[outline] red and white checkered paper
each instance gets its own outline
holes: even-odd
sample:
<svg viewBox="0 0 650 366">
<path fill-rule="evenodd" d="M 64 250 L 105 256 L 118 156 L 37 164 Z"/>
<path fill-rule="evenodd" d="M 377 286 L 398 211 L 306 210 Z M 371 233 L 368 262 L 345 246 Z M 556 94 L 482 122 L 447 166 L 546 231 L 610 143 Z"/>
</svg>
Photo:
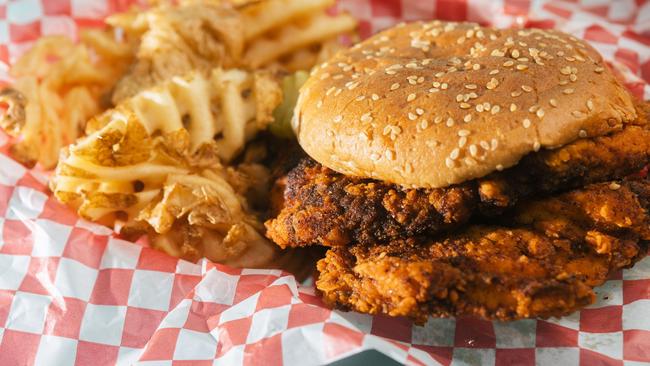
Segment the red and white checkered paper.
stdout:
<svg viewBox="0 0 650 366">
<path fill-rule="evenodd" d="M 117 239 L 110 230 L 84 221 L 52 198 L 45 185 L 46 175 L 38 170 L 27 170 L 7 156 L 7 138 L 0 133 L 0 365 L 84 365 L 139 364 L 146 365 L 217 364 L 232 365 L 312 365 L 326 363 L 373 347 L 398 361 L 415 365 L 431 364 L 456 365 L 492 364 L 507 365 L 638 365 L 650 363 L 650 257 L 620 273 L 598 289 L 598 303 L 568 317 L 549 320 L 527 320 L 505 323 L 465 319 L 431 319 L 424 327 L 416 327 L 404 320 L 332 311 L 323 306 L 311 287 L 300 286 L 291 275 L 271 270 L 234 269 L 204 261 L 197 264 L 180 261 L 142 245 Z M 350 11 L 361 20 L 364 36 L 402 20 L 425 19 L 471 20 L 499 26 L 555 27 L 590 41 L 602 52 L 636 95 L 650 100 L 650 1 L 636 0 L 605 1 L 455 0 L 420 1 L 400 0 L 341 0 L 337 8 Z M 0 60 L 13 61 L 41 34 L 63 33 L 74 36 L 78 27 L 100 25 L 104 16 L 125 9 L 132 0 L 0 0 Z M 6 64 L 0 65 L 0 73 L 6 73 Z"/>
</svg>

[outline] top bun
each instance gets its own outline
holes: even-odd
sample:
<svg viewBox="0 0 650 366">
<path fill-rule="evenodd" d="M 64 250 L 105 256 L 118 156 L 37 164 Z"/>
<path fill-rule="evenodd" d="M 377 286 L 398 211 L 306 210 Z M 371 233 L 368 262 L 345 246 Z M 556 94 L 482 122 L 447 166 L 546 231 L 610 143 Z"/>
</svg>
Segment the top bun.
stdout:
<svg viewBox="0 0 650 366">
<path fill-rule="evenodd" d="M 315 69 L 303 87 L 295 109 L 293 127 L 303 149 L 321 164 L 343 174 L 377 179 L 409 187 L 438 188 L 472 179 L 515 165 L 524 155 L 542 148 L 556 148 L 578 139 L 603 135 L 622 128 L 623 124 L 637 118 L 631 97 L 606 66 L 601 56 L 586 43 L 562 32 L 535 29 L 517 30 L 501 30 L 465 23 L 434 22 L 405 24 L 386 30 L 347 50 L 341 52 Z"/>
</svg>

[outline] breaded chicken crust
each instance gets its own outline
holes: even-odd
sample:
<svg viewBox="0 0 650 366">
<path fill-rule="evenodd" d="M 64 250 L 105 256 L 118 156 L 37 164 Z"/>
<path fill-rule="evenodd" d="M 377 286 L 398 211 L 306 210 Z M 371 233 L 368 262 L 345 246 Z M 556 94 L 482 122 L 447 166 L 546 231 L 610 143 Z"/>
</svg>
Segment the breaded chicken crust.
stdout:
<svg viewBox="0 0 650 366">
<path fill-rule="evenodd" d="M 521 318 L 563 316 L 593 302 L 595 298 L 593 288 L 601 284 L 615 271 L 632 265 L 645 255 L 650 234 L 650 182 L 646 180 L 596 184 L 553 197 L 518 205 L 514 213 L 487 225 L 473 225 L 463 231 L 434 239 L 414 238 L 372 246 L 358 245 L 332 248 L 318 264 L 320 275 L 316 283 L 326 303 L 339 308 L 367 313 L 410 317 L 420 324 L 429 317 L 472 316 L 488 319 L 512 320 Z"/>
<path fill-rule="evenodd" d="M 555 150 L 544 150 L 527 156 L 512 168 L 475 180 L 446 188 L 430 189 L 410 189 L 379 181 L 346 176 L 326 168 L 309 158 L 305 158 L 281 181 L 284 188 L 283 208 L 275 218 L 266 222 L 267 236 L 282 247 L 314 245 L 338 246 L 353 243 L 365 244 L 398 240 L 420 235 L 433 235 L 455 229 L 477 214 L 489 217 L 498 216 L 515 205 L 518 200 L 524 197 L 563 191 L 632 174 L 643 168 L 650 160 L 650 128 L 645 117 L 649 113 L 647 104 L 639 109 L 640 119 L 634 124 L 625 125 L 620 132 L 590 139 L 582 139 Z"/>
</svg>

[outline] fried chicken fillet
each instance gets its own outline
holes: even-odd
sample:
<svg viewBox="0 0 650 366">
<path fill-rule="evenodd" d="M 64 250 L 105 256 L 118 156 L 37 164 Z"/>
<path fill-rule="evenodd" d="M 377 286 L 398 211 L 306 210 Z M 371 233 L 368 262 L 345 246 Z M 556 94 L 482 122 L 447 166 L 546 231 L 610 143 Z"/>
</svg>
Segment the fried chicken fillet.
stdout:
<svg viewBox="0 0 650 366">
<path fill-rule="evenodd" d="M 339 308 L 373 314 L 383 313 L 393 316 L 407 316 L 422 324 L 429 316 L 451 316 L 461 315 L 503 320 L 566 315 L 594 301 L 593 288 L 603 283 L 612 272 L 631 266 L 645 255 L 650 234 L 650 181 L 643 180 L 595 184 L 553 197 L 516 205 L 513 214 L 498 219 L 488 225 L 472 225 L 466 230 L 432 239 L 418 238 L 402 239 L 372 246 L 358 244 L 330 249 L 318 265 L 320 276 L 315 283 L 328 304 Z"/>
<path fill-rule="evenodd" d="M 650 160 L 650 128 L 647 117 L 650 113 L 650 102 L 637 106 L 639 118 L 635 123 L 624 125 L 620 131 L 604 136 L 578 140 L 555 150 L 544 150 L 528 155 L 512 168 L 460 184 L 438 189 L 409 189 L 385 182 L 340 174 L 323 166 L 310 158 L 305 158 L 281 182 L 284 189 L 284 207 L 275 218 L 266 222 L 267 236 L 282 247 L 314 245 L 338 246 L 353 243 L 367 244 L 399 240 L 422 235 L 433 235 L 454 229 L 476 215 L 494 217 L 513 207 L 520 198 L 563 191 L 632 174 L 643 168 Z"/>
</svg>

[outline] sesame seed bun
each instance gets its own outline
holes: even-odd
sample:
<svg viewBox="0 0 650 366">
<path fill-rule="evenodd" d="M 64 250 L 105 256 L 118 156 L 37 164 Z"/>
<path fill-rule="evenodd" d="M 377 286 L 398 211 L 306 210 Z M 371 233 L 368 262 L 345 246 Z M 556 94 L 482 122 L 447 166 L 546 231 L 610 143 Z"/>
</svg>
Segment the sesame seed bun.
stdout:
<svg viewBox="0 0 650 366">
<path fill-rule="evenodd" d="M 409 187 L 442 187 L 476 178 L 514 165 L 525 155 L 543 148 L 556 148 L 578 139 L 603 135 L 621 128 L 622 124 L 637 119 L 631 97 L 606 66 L 601 56 L 587 43 L 557 31 L 535 30 L 501 30 L 465 23 L 447 23 L 435 21 L 430 23 L 417 22 L 389 29 L 343 52 L 316 68 L 301 90 L 294 115 L 293 126 L 302 147 L 312 157 L 325 166 L 344 174 L 377 179 Z"/>
</svg>

